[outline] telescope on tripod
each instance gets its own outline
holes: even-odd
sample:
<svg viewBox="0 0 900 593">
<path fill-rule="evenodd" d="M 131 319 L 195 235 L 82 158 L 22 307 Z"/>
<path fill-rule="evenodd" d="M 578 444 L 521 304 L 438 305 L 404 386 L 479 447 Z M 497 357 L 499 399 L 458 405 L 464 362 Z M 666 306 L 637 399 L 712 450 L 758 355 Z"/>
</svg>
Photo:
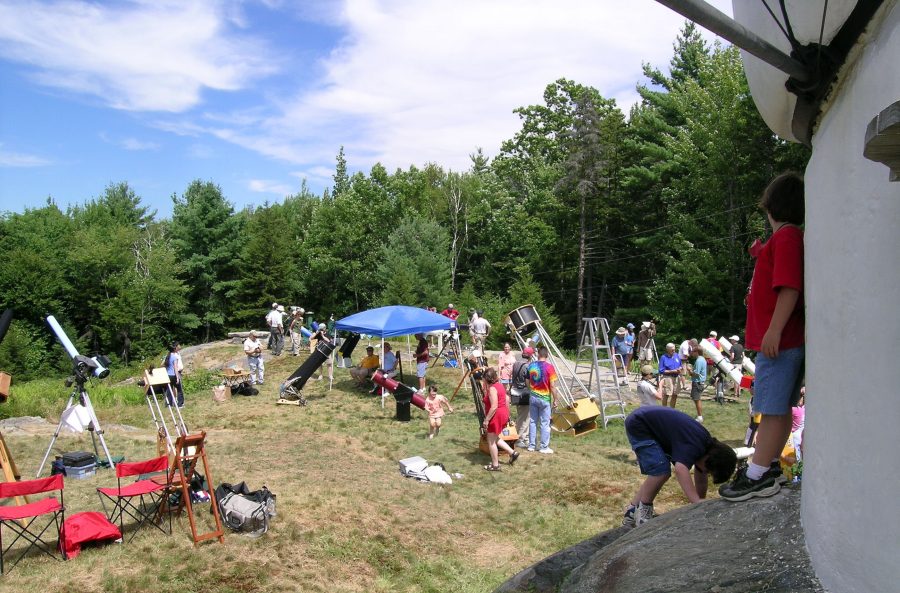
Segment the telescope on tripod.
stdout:
<svg viewBox="0 0 900 593">
<path fill-rule="evenodd" d="M 96 415 L 89 396 L 85 388 L 86 383 L 90 377 L 104 378 L 109 375 L 110 360 L 104 356 L 87 357 L 79 353 L 53 315 L 46 317 L 48 324 L 73 361 L 73 375 L 70 383 L 74 386 L 49 446 L 38 469 L 36 477 L 40 477 L 47 460 L 64 425 L 73 431 L 80 432 L 86 428 L 90 431 L 93 447 L 98 459 L 100 459 L 97 443 L 99 439 L 109 467 L 113 467 L 114 463 L 104 439 L 104 432 Z"/>
</svg>

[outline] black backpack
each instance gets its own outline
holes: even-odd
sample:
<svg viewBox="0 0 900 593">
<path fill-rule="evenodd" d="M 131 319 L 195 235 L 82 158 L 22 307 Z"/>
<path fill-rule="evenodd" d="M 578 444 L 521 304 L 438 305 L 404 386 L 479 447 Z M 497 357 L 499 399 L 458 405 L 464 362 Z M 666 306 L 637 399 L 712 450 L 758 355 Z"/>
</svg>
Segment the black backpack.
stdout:
<svg viewBox="0 0 900 593">
<path fill-rule="evenodd" d="M 531 361 L 520 361 L 515 363 L 512 376 L 512 380 L 509 392 L 512 405 L 528 405 L 530 401 L 530 391 L 528 385 L 528 367 Z"/>
</svg>

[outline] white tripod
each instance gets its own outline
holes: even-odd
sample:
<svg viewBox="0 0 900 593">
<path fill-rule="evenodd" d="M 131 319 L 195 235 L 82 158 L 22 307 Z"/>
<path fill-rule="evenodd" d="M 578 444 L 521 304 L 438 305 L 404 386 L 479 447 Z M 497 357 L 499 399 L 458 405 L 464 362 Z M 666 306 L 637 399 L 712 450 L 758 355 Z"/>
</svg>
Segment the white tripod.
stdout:
<svg viewBox="0 0 900 593">
<path fill-rule="evenodd" d="M 84 415 L 88 416 L 85 424 L 83 417 L 79 424 L 82 430 L 86 428 L 90 431 L 93 447 L 99 460 L 100 456 L 97 447 L 96 438 L 99 440 L 110 468 L 113 467 L 113 462 L 104 438 L 104 433 L 92 405 L 88 394 L 84 387 L 87 377 L 76 369 L 74 380 L 76 386 L 70 395 L 65 409 L 61 415 L 59 423 L 35 477 L 40 477 L 46 462 L 64 425 L 71 427 L 75 430 L 79 430 L 79 427 L 67 421 L 73 417 L 78 418 Z M 82 407 L 80 411 L 76 409 L 75 400 L 78 396 L 78 404 Z"/>
</svg>

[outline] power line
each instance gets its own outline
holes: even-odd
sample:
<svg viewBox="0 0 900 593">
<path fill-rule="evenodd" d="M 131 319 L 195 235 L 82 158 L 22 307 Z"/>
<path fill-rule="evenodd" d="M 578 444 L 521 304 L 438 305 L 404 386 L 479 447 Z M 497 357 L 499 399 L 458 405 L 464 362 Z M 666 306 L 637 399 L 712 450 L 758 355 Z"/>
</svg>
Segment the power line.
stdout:
<svg viewBox="0 0 900 593">
<path fill-rule="evenodd" d="M 641 235 L 655 232 L 680 225 L 682 222 L 659 226 L 645 230 L 602 240 L 600 244 L 611 242 L 616 242 L 623 239 Z M 716 211 L 706 215 L 702 216 L 691 217 L 692 220 L 702 220 L 713 217 L 725 215 L 730 213 L 753 208 L 757 208 L 755 204 L 739 206 L 729 209 Z M 593 231 L 585 236 L 588 238 L 592 238 L 603 234 L 599 231 Z"/>
</svg>

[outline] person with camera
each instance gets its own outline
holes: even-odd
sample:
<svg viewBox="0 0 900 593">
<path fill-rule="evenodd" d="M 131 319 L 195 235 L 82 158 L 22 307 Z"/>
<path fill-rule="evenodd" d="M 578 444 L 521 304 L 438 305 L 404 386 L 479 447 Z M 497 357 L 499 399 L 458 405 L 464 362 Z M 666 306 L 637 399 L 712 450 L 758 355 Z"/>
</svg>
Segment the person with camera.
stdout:
<svg viewBox="0 0 900 593">
<path fill-rule="evenodd" d="M 651 349 L 651 343 L 656 333 L 656 324 L 652 321 L 644 321 L 641 325 L 641 329 L 638 334 L 637 341 L 637 347 L 639 355 L 639 361 L 641 364 L 649 362 L 653 362 L 653 353 Z"/>
<path fill-rule="evenodd" d="M 261 354 L 262 346 L 258 339 L 255 331 L 251 331 L 248 337 L 243 344 L 243 348 L 247 358 L 249 373 L 252 386 L 256 384 L 262 385 L 264 382 L 264 362 Z"/>
</svg>

